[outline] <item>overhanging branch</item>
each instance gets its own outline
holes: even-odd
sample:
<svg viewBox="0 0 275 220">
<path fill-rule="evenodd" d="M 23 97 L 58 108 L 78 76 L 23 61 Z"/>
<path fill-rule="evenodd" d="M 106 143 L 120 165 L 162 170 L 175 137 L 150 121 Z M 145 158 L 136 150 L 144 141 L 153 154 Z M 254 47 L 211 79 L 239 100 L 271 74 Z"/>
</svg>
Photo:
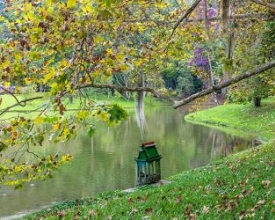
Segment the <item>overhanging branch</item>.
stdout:
<svg viewBox="0 0 275 220">
<path fill-rule="evenodd" d="M 250 77 L 261 73 L 275 67 L 275 59 L 274 61 L 267 63 L 252 70 L 241 74 L 231 79 L 219 84 L 192 95 L 183 100 L 176 102 L 175 103 L 173 107 L 176 109 L 177 108 L 189 103 L 194 100 L 200 97 L 202 97 L 221 89 L 229 86 L 233 84 L 243 80 Z"/>
<path fill-rule="evenodd" d="M 190 15 L 194 10 L 197 6 L 202 0 L 196 0 L 192 5 L 184 14 L 176 23 L 173 28 L 172 32 L 169 38 L 171 38 L 173 35 L 175 31 L 182 21 Z"/>
<path fill-rule="evenodd" d="M 39 99 L 41 99 L 44 97 L 42 96 L 39 96 L 35 97 L 29 98 L 19 101 L 18 98 L 16 103 L 12 105 L 7 107 L 0 111 L 0 116 L 4 114 L 10 110 L 11 109 L 17 106 L 26 106 L 26 104 L 27 102 Z"/>
<path fill-rule="evenodd" d="M 160 98 L 166 99 L 167 100 L 175 102 L 174 101 L 174 100 L 169 97 L 162 94 L 158 92 L 154 89 L 149 87 L 132 87 L 122 86 L 110 84 L 96 84 L 92 83 L 92 84 L 81 85 L 75 88 L 78 89 L 91 88 L 108 89 L 113 89 L 121 92 L 122 91 L 137 92 L 141 91 L 148 92 L 152 93 L 155 97 Z"/>
<path fill-rule="evenodd" d="M 274 11 L 275 9 L 275 4 L 270 4 L 272 3 L 265 2 L 258 0 L 249 0 L 252 2 L 263 6 L 267 7 L 272 10 Z"/>
<path fill-rule="evenodd" d="M 16 101 L 17 105 L 24 106 L 27 104 L 24 102 L 20 102 L 16 96 L 15 96 L 13 92 L 12 92 L 8 89 L 2 86 L 0 86 L 0 89 L 4 91 L 6 93 L 12 96 Z"/>
<path fill-rule="evenodd" d="M 235 19 L 233 20 L 240 19 L 238 20 L 247 19 L 258 19 L 265 20 L 269 19 L 269 16 L 271 16 L 267 13 L 247 13 L 243 14 L 240 14 L 230 15 L 229 14 L 228 19 Z M 136 20 L 126 20 L 122 22 L 127 23 L 139 23 L 152 22 L 157 23 L 161 25 L 169 25 L 177 22 L 179 22 L 175 20 L 169 21 L 158 20 L 146 19 L 138 19 Z M 191 19 L 189 18 L 184 21 L 186 23 L 201 22 L 205 22 L 205 18 L 193 18 Z M 218 16 L 216 17 L 214 17 L 208 18 L 208 21 L 218 21 L 222 20 L 222 17 Z"/>
</svg>

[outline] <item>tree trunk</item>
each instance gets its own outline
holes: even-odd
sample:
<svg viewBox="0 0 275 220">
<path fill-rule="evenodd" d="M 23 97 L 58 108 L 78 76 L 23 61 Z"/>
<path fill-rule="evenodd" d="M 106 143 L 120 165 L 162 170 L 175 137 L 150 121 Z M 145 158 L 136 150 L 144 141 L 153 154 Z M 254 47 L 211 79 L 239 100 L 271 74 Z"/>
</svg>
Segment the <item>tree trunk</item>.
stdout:
<svg viewBox="0 0 275 220">
<path fill-rule="evenodd" d="M 138 91 L 137 93 L 137 97 L 136 114 L 136 119 L 139 127 L 142 133 L 144 130 L 146 123 L 144 108 L 144 104 L 145 92 L 143 91 Z M 138 86 L 140 87 L 144 87 L 144 74 L 142 73 L 140 73 L 138 77 Z"/>
<path fill-rule="evenodd" d="M 230 1 L 228 0 L 222 0 L 222 13 L 223 29 L 223 33 L 226 33 L 228 29 L 229 23 L 229 15 Z"/>
</svg>

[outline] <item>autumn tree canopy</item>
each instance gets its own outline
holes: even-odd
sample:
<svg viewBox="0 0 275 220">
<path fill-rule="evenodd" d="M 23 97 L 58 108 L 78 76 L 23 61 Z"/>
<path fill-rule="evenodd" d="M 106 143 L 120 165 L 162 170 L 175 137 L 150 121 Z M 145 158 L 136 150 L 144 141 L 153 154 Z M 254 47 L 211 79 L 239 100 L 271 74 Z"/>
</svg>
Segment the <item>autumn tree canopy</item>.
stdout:
<svg viewBox="0 0 275 220">
<path fill-rule="evenodd" d="M 83 126 L 91 135 L 95 129 L 90 118 L 98 118 L 110 124 L 117 123 L 126 117 L 125 111 L 116 104 L 96 103 L 87 93 L 88 88 L 94 88 L 133 92 L 146 91 L 157 97 L 166 98 L 168 93 L 161 78 L 161 71 L 176 61 L 182 66 L 186 66 L 195 74 L 205 82 L 205 90 L 183 100 L 177 100 L 174 104 L 175 109 L 197 98 L 273 68 L 275 61 L 262 55 L 260 60 L 258 52 L 261 48 L 265 27 L 269 22 L 274 22 L 274 3 L 265 1 L 215 0 L 175 1 L 134 1 L 106 0 L 102 1 L 74 0 L 45 0 L 21 1 L 7 0 L 1 3 L 1 14 L 0 75 L 1 79 L 0 90 L 6 96 L 0 97 L 1 133 L 0 152 L 2 157 L 0 168 L 0 182 L 19 186 L 23 183 L 35 179 L 51 176 L 51 171 L 70 159 L 70 155 L 42 157 L 34 155 L 35 159 L 27 164 L 21 161 L 18 151 L 31 154 L 30 145 L 42 145 L 47 140 L 58 142 L 65 141 L 74 137 Z M 17 107 L 30 105 L 34 100 L 40 100 L 41 104 L 31 116 L 7 117 L 8 113 Z M 80 104 L 77 110 L 68 114 L 66 110 L 66 100 L 70 97 L 78 97 Z M 117 74 L 123 74 L 128 80 L 126 85 L 113 84 L 113 77 Z M 139 76 L 142 72 L 147 86 L 138 86 Z M 249 53 L 247 65 L 242 66 L 243 58 Z M 37 87 L 47 88 L 42 94 L 35 91 Z M 27 94 L 24 99 L 18 99 L 17 94 Z"/>
</svg>

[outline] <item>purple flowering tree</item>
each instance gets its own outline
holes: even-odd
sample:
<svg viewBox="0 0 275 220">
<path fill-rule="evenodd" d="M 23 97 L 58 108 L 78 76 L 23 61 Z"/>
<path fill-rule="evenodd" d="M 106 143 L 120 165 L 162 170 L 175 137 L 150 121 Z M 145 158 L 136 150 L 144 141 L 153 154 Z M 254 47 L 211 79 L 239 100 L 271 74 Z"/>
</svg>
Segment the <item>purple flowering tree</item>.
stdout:
<svg viewBox="0 0 275 220">
<path fill-rule="evenodd" d="M 208 39 L 203 39 L 205 40 L 199 42 L 195 42 L 193 47 L 194 49 L 193 55 L 188 64 L 191 67 L 195 67 L 198 73 L 199 71 L 200 75 L 200 78 L 203 78 L 205 82 L 204 85 L 206 87 L 213 84 L 211 61 L 209 58 L 208 54 L 209 46 L 209 41 L 211 44 L 212 39 L 211 38 L 211 32 L 218 32 L 219 30 L 218 22 L 216 21 L 210 21 L 209 18 L 212 18 L 218 16 L 218 5 L 214 4 L 214 3 L 211 5 L 207 5 L 207 4 L 206 0 L 202 0 L 204 1 L 201 1 L 196 11 L 195 15 L 197 19 L 204 19 L 205 21 L 205 31 L 208 37 Z M 200 35 L 196 32 L 195 31 L 194 36 Z"/>
</svg>

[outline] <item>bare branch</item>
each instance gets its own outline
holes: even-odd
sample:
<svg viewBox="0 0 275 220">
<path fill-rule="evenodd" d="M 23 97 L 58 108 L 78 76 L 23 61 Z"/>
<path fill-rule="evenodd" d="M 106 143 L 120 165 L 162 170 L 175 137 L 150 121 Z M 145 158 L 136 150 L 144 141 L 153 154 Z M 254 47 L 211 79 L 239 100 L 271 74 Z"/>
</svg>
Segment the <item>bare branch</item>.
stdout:
<svg viewBox="0 0 275 220">
<path fill-rule="evenodd" d="M 17 103 L 13 104 L 14 105 L 9 106 L 4 109 L 0 111 L 0 116 L 4 114 L 11 109 L 19 105 L 21 106 L 25 106 L 27 102 L 39 99 L 42 99 L 43 96 L 36 96 L 38 97 L 34 97 L 26 99 L 19 101 L 17 98 Z"/>
<path fill-rule="evenodd" d="M 183 100 L 176 102 L 175 103 L 173 107 L 176 109 L 177 108 L 189 103 L 194 100 L 198 98 L 209 94 L 221 89 L 229 86 L 240 81 L 250 77 L 261 73 L 275 67 L 275 59 L 274 61 L 267 63 L 252 70 L 241 74 L 224 82 L 209 88 L 202 91 L 194 94 Z"/>
<path fill-rule="evenodd" d="M 182 21 L 190 15 L 194 10 L 197 6 L 202 0 L 196 0 L 192 5 L 185 13 L 176 23 L 173 28 L 172 32 L 169 38 L 170 38 L 170 40 L 173 35 L 175 31 Z"/>
<path fill-rule="evenodd" d="M 248 19 L 246 18 L 254 19 L 258 18 L 259 19 L 268 20 L 270 15 L 266 13 L 248 13 L 244 14 L 241 14 L 229 15 L 228 19 L 232 20 L 233 19 Z M 153 22 L 162 25 L 167 25 L 172 24 L 178 22 L 176 21 L 165 21 L 161 20 L 143 19 L 137 19 L 133 20 L 126 20 L 122 22 L 127 23 L 136 23 Z M 189 19 L 184 21 L 185 23 L 200 22 L 204 22 L 205 20 L 205 18 L 196 18 L 192 19 Z M 207 19 L 209 20 L 207 21 L 218 21 L 222 20 L 222 17 L 212 17 Z"/>
<path fill-rule="evenodd" d="M 265 2 L 258 0 L 249 0 L 252 2 L 260 5 L 265 6 L 274 11 L 275 9 L 275 4 L 270 4 L 272 3 Z"/>
<path fill-rule="evenodd" d="M 258 18 L 259 19 L 267 20 L 269 19 L 269 15 L 265 13 L 251 14 L 253 13 L 249 13 L 245 14 L 241 14 L 231 15 L 227 18 L 231 20 L 240 19 L 246 19 L 248 18 L 253 19 L 253 20 Z M 189 19 L 186 21 L 185 21 L 186 23 L 197 22 L 204 22 L 205 20 L 205 18 L 199 18 L 197 19 Z M 208 21 L 219 21 L 223 19 L 220 17 L 211 17 L 213 18 L 208 18 Z"/>
<path fill-rule="evenodd" d="M 121 86 L 110 84 L 87 84 L 85 85 L 81 85 L 76 88 L 76 89 L 93 88 L 98 88 L 102 89 L 105 88 L 114 89 L 120 91 L 129 91 L 134 92 L 141 91 L 145 91 L 154 93 L 154 90 L 152 88 L 146 87 L 131 87 Z"/>
<path fill-rule="evenodd" d="M 4 87 L 2 86 L 0 86 L 0 90 L 1 89 L 12 96 L 16 101 L 17 103 L 17 105 L 24 106 L 27 104 L 25 102 L 21 103 L 20 102 L 16 96 L 10 91 Z"/>
<path fill-rule="evenodd" d="M 155 97 L 160 98 L 162 98 L 171 101 L 175 101 L 167 96 L 163 95 L 159 93 L 155 90 L 153 88 L 147 87 L 133 87 L 121 86 L 109 84 L 87 84 L 85 85 L 81 85 L 76 88 L 77 89 L 91 88 L 95 88 L 104 89 L 102 88 L 109 89 L 113 89 L 119 91 L 140 92 L 139 91 L 149 92 L 152 93 Z"/>
</svg>

